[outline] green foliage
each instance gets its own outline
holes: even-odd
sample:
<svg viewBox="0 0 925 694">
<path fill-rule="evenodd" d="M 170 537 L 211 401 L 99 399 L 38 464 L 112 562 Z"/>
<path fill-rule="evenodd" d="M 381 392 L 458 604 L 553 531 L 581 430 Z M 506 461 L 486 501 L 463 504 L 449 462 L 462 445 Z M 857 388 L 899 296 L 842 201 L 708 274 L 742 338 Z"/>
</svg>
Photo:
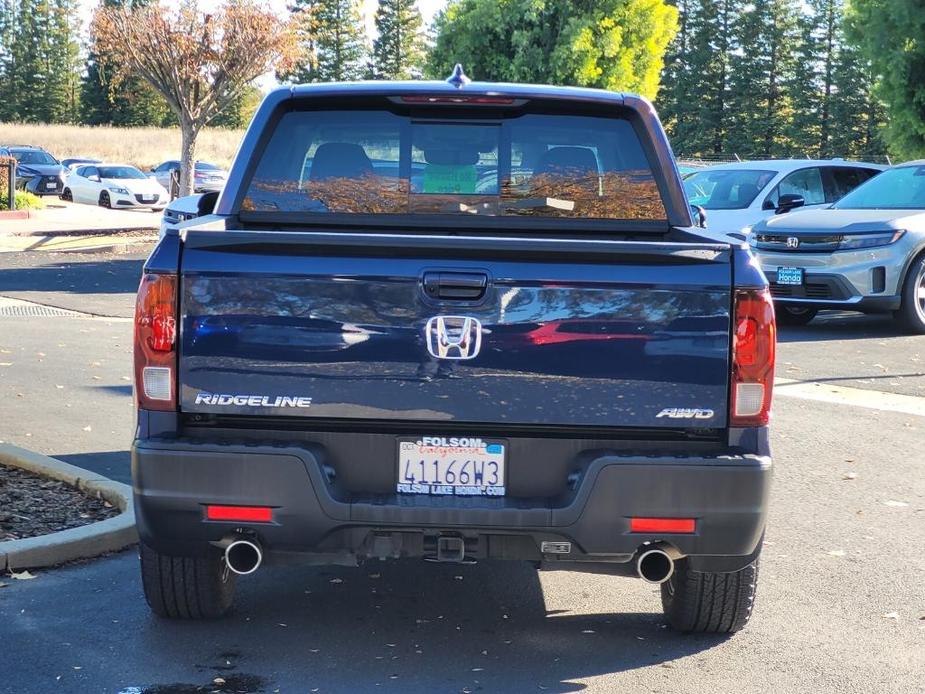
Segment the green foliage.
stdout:
<svg viewBox="0 0 925 694">
<path fill-rule="evenodd" d="M 875 155 L 884 153 L 879 135 L 885 117 L 881 105 L 871 94 L 870 64 L 845 37 L 843 0 L 679 0 L 679 32 L 668 50 L 658 106 L 676 151 L 685 156 L 789 157 L 794 156 L 822 157 Z"/>
<path fill-rule="evenodd" d="M 39 197 L 27 191 L 17 190 L 14 197 L 15 210 L 32 209 L 41 209 L 45 207 L 44 201 Z M 0 192 L 0 210 L 5 209 L 9 209 L 8 195 L 4 192 Z"/>
<path fill-rule="evenodd" d="M 325 82 L 362 79 L 367 74 L 368 44 L 365 27 L 360 13 L 358 0 L 295 0 L 294 4 L 289 6 L 290 11 L 300 18 L 298 36 L 303 56 L 294 69 L 278 74 L 281 80 L 296 83 Z"/>
<path fill-rule="evenodd" d="M 231 104 L 210 121 L 209 126 L 233 129 L 242 129 L 248 126 L 263 98 L 263 92 L 254 85 L 249 85 L 232 100 Z"/>
<path fill-rule="evenodd" d="M 733 60 L 733 70 L 730 81 L 730 110 L 735 127 L 729 132 L 728 145 L 731 150 L 749 152 L 762 157 L 778 156 L 793 150 L 788 138 L 789 125 L 792 115 L 792 80 L 788 79 L 794 68 L 794 53 L 799 34 L 798 19 L 800 9 L 799 0 L 755 0 L 748 8 L 737 16 L 733 27 L 737 40 L 744 50 Z"/>
<path fill-rule="evenodd" d="M 446 77 L 456 62 L 462 63 L 471 77 L 483 80 L 531 82 L 586 86 L 634 92 L 653 98 L 657 92 L 665 49 L 677 30 L 677 10 L 662 0 L 585 0 L 566 3 L 547 0 L 457 0 L 437 17 L 435 26 L 437 35 L 428 63 L 428 73 L 434 77 Z"/>
<path fill-rule="evenodd" d="M 925 0 L 852 0 L 848 18 L 848 33 L 859 45 L 861 53 L 871 65 L 873 74 L 878 78 L 876 93 L 886 103 L 891 121 L 885 132 L 890 151 L 898 157 L 905 159 L 925 157 Z"/>
<path fill-rule="evenodd" d="M 378 34 L 373 47 L 373 65 L 374 77 L 382 79 L 408 79 L 420 77 L 423 72 L 426 45 L 422 31 L 422 19 L 416 0 L 381 0 L 374 20 Z"/>
<path fill-rule="evenodd" d="M 0 103 L 0 120 L 20 120 L 30 122 L 68 122 L 76 120 L 79 100 L 77 24 L 74 0 L 0 0 Z"/>
</svg>

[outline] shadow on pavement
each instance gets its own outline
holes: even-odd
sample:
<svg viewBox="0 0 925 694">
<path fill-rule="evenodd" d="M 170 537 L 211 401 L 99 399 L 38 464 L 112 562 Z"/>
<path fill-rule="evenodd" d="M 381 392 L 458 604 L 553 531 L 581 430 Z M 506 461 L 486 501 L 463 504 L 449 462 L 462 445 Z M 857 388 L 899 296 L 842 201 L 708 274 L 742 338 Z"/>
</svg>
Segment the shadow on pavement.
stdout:
<svg viewBox="0 0 925 694">
<path fill-rule="evenodd" d="M 586 688 L 574 680 L 656 665 L 671 669 L 672 661 L 720 644 L 725 637 L 677 635 L 664 627 L 661 613 L 563 614 L 559 611 L 547 612 L 537 572 L 525 563 L 482 563 L 476 566 L 431 565 L 410 561 L 366 565 L 358 569 L 272 569 L 239 583 L 238 611 L 219 623 L 172 622 L 151 617 L 141 628 L 135 646 L 153 660 L 189 662 L 189 644 L 197 644 L 201 658 L 195 666 L 203 673 L 199 682 L 136 682 L 118 691 L 157 694 L 192 691 L 220 677 L 230 683 L 236 674 L 259 684 L 255 691 L 285 690 L 296 683 L 299 691 L 429 691 L 576 692 Z M 645 608 L 659 606 L 657 595 L 646 595 Z M 633 588 L 632 579 L 613 579 Z M 281 680 L 270 674 L 286 672 Z"/>
<path fill-rule="evenodd" d="M 131 484 L 131 469 L 130 454 L 129 450 L 117 451 L 54 455 L 52 457 L 76 466 L 104 476 L 113 480 L 127 484 Z"/>
<path fill-rule="evenodd" d="M 144 259 L 113 258 L 102 261 L 74 262 L 49 262 L 42 264 L 34 262 L 27 267 L 0 267 L 0 293 L 15 292 L 65 292 L 79 294 L 134 294 L 137 289 Z"/>
<path fill-rule="evenodd" d="M 854 340 L 875 338 L 908 337 L 898 322 L 890 314 L 875 315 L 841 312 L 823 312 L 807 326 L 778 326 L 778 341 L 782 343 L 801 342 L 815 342 L 833 340 Z"/>
</svg>

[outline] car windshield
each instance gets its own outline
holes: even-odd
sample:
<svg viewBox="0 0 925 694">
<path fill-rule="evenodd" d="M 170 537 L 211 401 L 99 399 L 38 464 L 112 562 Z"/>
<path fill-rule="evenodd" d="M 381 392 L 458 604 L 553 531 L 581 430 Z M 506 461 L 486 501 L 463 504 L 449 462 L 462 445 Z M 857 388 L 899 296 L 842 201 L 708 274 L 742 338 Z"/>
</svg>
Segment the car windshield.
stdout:
<svg viewBox="0 0 925 694">
<path fill-rule="evenodd" d="M 107 166 L 99 168 L 99 174 L 102 179 L 143 179 L 148 178 L 141 171 L 134 167 L 128 166 Z"/>
<path fill-rule="evenodd" d="M 833 207 L 839 209 L 925 209 L 925 165 L 899 167 L 887 170 L 872 178 L 843 197 Z"/>
<path fill-rule="evenodd" d="M 56 165 L 59 163 L 56 159 L 46 152 L 38 150 L 22 150 L 20 151 L 13 151 L 12 154 L 15 157 L 19 164 L 26 165 L 32 164 L 37 165 Z"/>
<path fill-rule="evenodd" d="M 764 170 L 740 169 L 701 170 L 684 178 L 684 187 L 690 204 L 701 206 L 708 210 L 746 209 L 775 176 L 777 172 Z"/>
<path fill-rule="evenodd" d="M 618 117 L 593 117 L 526 113 L 507 117 L 451 118 L 413 117 L 384 110 L 290 111 L 280 119 L 250 182 L 241 209 L 245 211 L 368 214 L 427 214 L 665 220 L 666 212 L 642 146 L 630 122 Z"/>
</svg>

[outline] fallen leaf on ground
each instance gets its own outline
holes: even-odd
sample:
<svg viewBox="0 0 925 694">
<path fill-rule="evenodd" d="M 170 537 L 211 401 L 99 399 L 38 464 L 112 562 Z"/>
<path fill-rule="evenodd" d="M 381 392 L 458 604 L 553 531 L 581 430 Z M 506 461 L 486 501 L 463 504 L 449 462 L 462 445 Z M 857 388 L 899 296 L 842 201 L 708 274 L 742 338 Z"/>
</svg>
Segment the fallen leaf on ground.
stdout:
<svg viewBox="0 0 925 694">
<path fill-rule="evenodd" d="M 891 612 L 886 614 L 882 615 L 882 618 L 888 619 L 899 620 L 900 616 L 897 612 Z"/>
<path fill-rule="evenodd" d="M 213 683 L 219 685 L 224 685 L 226 682 L 226 680 L 220 677 L 217 677 L 213 679 Z"/>
<path fill-rule="evenodd" d="M 857 478 L 858 477 L 857 473 L 852 472 L 848 472 L 843 475 L 843 480 L 853 480 Z"/>
<path fill-rule="evenodd" d="M 341 578 L 333 578 L 331 579 L 330 579 L 329 583 L 334 584 L 339 584 L 344 582 Z"/>
<path fill-rule="evenodd" d="M 92 431 L 92 427 L 91 425 L 87 425 L 87 426 L 83 428 L 83 431 L 88 432 Z"/>
<path fill-rule="evenodd" d="M 846 555 L 846 552 L 843 550 L 832 550 L 827 553 L 831 556 L 841 557 Z"/>
<path fill-rule="evenodd" d="M 11 571 L 10 575 L 13 579 L 22 580 L 30 580 L 36 578 L 36 576 L 32 574 L 27 570 L 20 572 Z"/>
</svg>

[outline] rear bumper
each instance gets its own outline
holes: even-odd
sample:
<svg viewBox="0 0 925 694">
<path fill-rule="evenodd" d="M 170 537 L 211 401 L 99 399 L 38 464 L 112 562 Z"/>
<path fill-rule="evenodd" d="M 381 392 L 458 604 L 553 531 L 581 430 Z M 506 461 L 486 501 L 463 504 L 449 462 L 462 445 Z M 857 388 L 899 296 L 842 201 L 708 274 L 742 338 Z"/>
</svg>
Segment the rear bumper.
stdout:
<svg viewBox="0 0 925 694">
<path fill-rule="evenodd" d="M 438 534 L 464 537 L 469 557 L 525 559 L 553 568 L 620 572 L 617 565 L 627 565 L 643 541 L 669 541 L 700 570 L 733 571 L 748 563 L 758 547 L 765 525 L 771 470 L 770 457 L 753 455 L 688 458 L 602 455 L 592 460 L 564 498 L 544 499 L 380 496 L 345 500 L 326 476 L 323 451 L 319 446 L 237 446 L 184 442 L 150 441 L 135 443 L 132 458 L 136 519 L 141 539 L 165 554 L 198 555 L 240 527 L 257 535 L 271 560 L 297 554 L 317 563 L 348 563 L 376 556 L 428 556 Z M 249 524 L 205 520 L 205 504 L 273 506 L 273 523 Z M 630 533 L 630 517 L 695 517 L 696 533 L 672 535 Z M 545 540 L 570 542 L 573 550 L 567 555 L 544 555 L 539 549 Z"/>
</svg>

